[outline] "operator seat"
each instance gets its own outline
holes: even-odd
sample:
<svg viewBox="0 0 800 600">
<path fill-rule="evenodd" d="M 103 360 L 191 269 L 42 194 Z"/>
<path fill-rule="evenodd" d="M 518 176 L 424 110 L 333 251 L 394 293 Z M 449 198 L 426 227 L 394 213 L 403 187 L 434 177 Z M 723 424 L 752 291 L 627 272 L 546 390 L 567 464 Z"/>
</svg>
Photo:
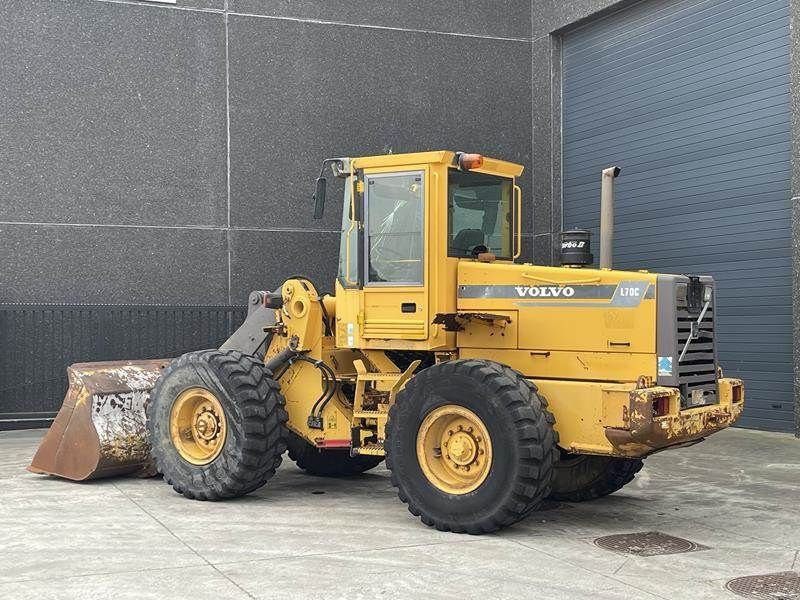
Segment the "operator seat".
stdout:
<svg viewBox="0 0 800 600">
<path fill-rule="evenodd" d="M 470 256 L 472 249 L 477 246 L 485 244 L 485 237 L 483 231 L 479 229 L 461 229 L 455 236 L 450 245 L 450 249 L 456 253 L 465 256 Z"/>
</svg>

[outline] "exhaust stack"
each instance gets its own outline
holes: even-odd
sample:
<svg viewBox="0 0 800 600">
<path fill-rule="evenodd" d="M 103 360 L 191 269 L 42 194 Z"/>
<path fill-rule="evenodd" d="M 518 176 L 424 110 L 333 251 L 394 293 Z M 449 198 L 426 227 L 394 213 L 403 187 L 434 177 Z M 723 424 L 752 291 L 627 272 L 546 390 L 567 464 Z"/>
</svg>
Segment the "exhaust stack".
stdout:
<svg viewBox="0 0 800 600">
<path fill-rule="evenodd" d="M 614 216 L 614 181 L 621 171 L 619 167 L 613 166 L 602 170 L 601 187 L 600 248 L 599 267 L 602 269 L 611 269 L 613 261 Z"/>
</svg>

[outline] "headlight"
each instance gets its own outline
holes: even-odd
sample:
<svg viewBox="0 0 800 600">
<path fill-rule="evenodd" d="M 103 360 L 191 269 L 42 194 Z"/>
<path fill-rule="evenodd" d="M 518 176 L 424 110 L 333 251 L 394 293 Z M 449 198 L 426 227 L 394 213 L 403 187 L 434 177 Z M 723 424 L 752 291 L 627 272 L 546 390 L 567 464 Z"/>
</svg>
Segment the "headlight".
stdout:
<svg viewBox="0 0 800 600">
<path fill-rule="evenodd" d="M 704 287 L 703 298 L 704 302 L 710 302 L 712 298 L 713 292 L 713 288 L 710 286 L 706 286 Z"/>
</svg>

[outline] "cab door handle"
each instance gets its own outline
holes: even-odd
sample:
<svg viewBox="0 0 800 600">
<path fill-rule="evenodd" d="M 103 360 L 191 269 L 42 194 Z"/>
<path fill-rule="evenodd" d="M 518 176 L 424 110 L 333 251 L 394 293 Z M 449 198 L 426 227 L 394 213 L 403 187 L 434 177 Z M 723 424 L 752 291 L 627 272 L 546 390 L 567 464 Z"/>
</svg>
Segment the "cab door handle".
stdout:
<svg viewBox="0 0 800 600">
<path fill-rule="evenodd" d="M 404 313 L 412 313 L 416 312 L 417 308 L 417 307 L 416 303 L 410 302 L 406 302 L 408 303 L 402 303 L 401 306 L 401 312 Z"/>
</svg>

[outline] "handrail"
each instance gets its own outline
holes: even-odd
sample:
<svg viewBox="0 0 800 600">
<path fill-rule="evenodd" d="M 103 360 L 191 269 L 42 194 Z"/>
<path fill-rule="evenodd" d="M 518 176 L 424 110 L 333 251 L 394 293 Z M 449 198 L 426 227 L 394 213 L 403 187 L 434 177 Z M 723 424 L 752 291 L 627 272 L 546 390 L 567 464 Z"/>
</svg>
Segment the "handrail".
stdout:
<svg viewBox="0 0 800 600">
<path fill-rule="evenodd" d="M 547 283 L 559 285 L 567 285 L 596 283 L 601 281 L 600 277 L 585 279 L 568 280 L 562 281 L 545 278 L 529 273 L 522 273 L 522 278 L 530 279 Z"/>
</svg>

